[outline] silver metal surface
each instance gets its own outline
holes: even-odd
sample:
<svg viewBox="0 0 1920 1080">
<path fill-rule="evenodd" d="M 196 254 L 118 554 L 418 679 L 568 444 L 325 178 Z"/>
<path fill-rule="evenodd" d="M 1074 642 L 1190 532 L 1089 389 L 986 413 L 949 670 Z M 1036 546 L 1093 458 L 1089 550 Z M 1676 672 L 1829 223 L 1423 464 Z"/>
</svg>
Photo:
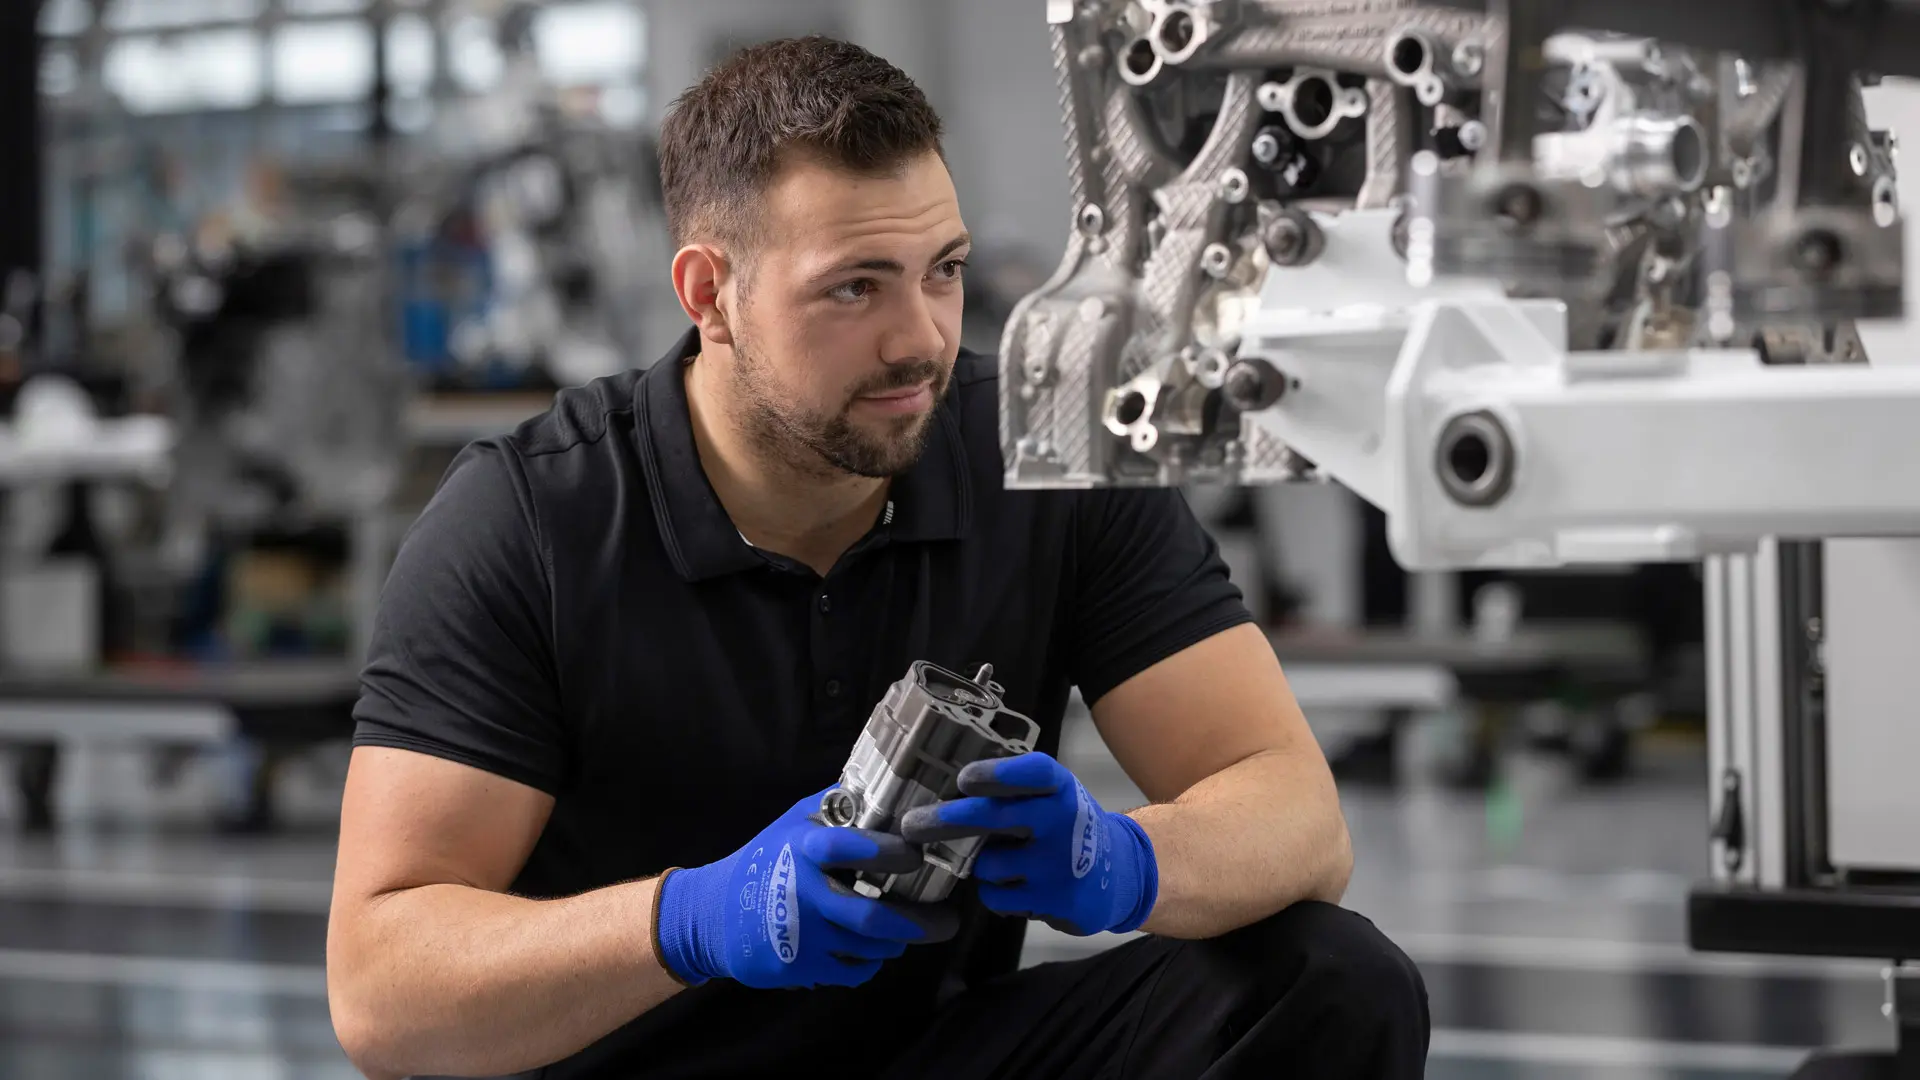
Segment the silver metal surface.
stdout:
<svg viewBox="0 0 1920 1080">
<path fill-rule="evenodd" d="M 1920 786 L 1913 779 L 1914 762 L 1920 761 L 1920 724 L 1909 722 L 1920 695 L 1920 666 L 1912 661 L 1913 643 L 1920 638 L 1920 540 L 1828 540 L 1824 562 L 1823 665 L 1825 677 L 1828 852 L 1835 867 L 1887 871 L 1920 872 Z"/>
<path fill-rule="evenodd" d="M 1392 273 L 1425 290 L 1444 280 L 1491 282 L 1515 299 L 1564 303 L 1571 351 L 1671 351 L 1710 345 L 1744 347 L 1783 327 L 1817 326 L 1816 341 L 1850 336 L 1850 320 L 1900 311 L 1902 269 L 1891 138 L 1869 131 L 1856 99 L 1843 138 L 1823 140 L 1805 114 L 1803 77 L 1796 65 L 1602 30 L 1572 31 L 1532 20 L 1513 28 L 1502 15 L 1395 0 L 1112 0 L 1048 6 L 1075 227 L 1055 274 L 1017 306 L 1003 331 L 1001 432 L 1011 488 L 1264 483 L 1296 476 L 1294 448 L 1223 395 L 1196 358 L 1205 349 L 1243 360 L 1241 333 L 1268 296 L 1290 297 L 1318 252 L 1296 225 L 1385 209 L 1397 210 Z M 1833 144 L 1851 189 L 1806 188 L 1799 173 Z M 1326 310 L 1367 307 L 1388 282 L 1349 278 Z M 1502 101 L 1540 102 L 1542 109 L 1501 110 Z"/>
<path fill-rule="evenodd" d="M 992 681 L 992 665 L 984 665 L 972 679 L 923 661 L 915 663 L 904 678 L 894 683 L 875 707 L 844 767 L 838 785 L 823 795 L 818 817 L 826 825 L 897 833 L 907 812 L 957 795 L 956 779 L 961 769 L 974 761 L 1023 754 L 1036 746 L 1040 728 L 1030 719 L 1005 707 L 1002 687 Z M 925 844 L 923 865 L 918 871 L 906 874 L 860 873 L 853 886 L 864 895 L 915 901 L 938 901 L 949 895 L 957 882 L 968 876 L 983 839 L 975 837 Z"/>
</svg>

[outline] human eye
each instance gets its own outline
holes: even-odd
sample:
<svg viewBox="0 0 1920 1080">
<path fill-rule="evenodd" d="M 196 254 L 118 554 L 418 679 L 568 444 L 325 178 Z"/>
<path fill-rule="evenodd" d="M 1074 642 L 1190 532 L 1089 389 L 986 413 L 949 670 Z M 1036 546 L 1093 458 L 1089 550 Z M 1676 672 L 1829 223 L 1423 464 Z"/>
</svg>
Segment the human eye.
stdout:
<svg viewBox="0 0 1920 1080">
<path fill-rule="evenodd" d="M 877 284 L 870 279 L 856 279 L 836 286 L 829 290 L 827 295 L 831 298 L 846 303 L 853 303 L 871 296 Z"/>
<path fill-rule="evenodd" d="M 968 263 L 965 259 L 956 258 L 945 261 L 935 268 L 935 280 L 942 282 L 957 282 L 963 278 L 963 272 Z"/>
</svg>

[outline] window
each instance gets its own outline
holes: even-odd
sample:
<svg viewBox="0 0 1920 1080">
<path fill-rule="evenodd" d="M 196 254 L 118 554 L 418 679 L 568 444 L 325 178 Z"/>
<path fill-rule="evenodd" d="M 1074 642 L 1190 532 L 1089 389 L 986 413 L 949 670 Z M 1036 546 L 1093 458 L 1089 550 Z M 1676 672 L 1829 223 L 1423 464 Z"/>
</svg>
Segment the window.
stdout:
<svg viewBox="0 0 1920 1080">
<path fill-rule="evenodd" d="M 273 43 L 274 97 L 283 104 L 312 104 L 353 101 L 369 96 L 374 79 L 374 45 L 370 26 L 356 20 L 284 25 L 276 31 Z"/>
<path fill-rule="evenodd" d="M 504 61 L 495 36 L 495 26 L 492 20 L 476 16 L 467 16 L 458 20 L 448 31 L 448 57 L 449 69 L 454 81 L 461 89 L 473 92 L 491 90 L 503 75 Z"/>
<path fill-rule="evenodd" d="M 262 87 L 260 42 L 257 35 L 250 30 L 236 29 L 183 34 L 164 39 L 141 36 L 127 37 L 110 44 L 101 71 L 106 85 L 134 113 L 155 113 L 202 109 L 233 109 L 250 107 L 260 99 Z"/>
<path fill-rule="evenodd" d="M 320 15 L 353 14 L 366 10 L 369 0 L 280 0 L 283 11 L 289 14 L 300 15 Z"/>
<path fill-rule="evenodd" d="M 144 30 L 196 25 L 212 22 L 250 20 L 262 14 L 262 0 L 110 0 L 102 20 L 105 27 L 115 30 Z"/>
<path fill-rule="evenodd" d="M 539 12 L 534 23 L 535 48 L 542 71 L 557 84 L 567 86 L 631 80 L 642 69 L 645 52 L 645 23 L 639 8 L 624 0 L 593 0 L 586 2 L 556 4 Z"/>
<path fill-rule="evenodd" d="M 74 36 L 83 33 L 91 23 L 90 0 L 47 0 L 39 14 L 39 31 L 43 36 L 52 37 Z"/>
<path fill-rule="evenodd" d="M 434 38 L 433 30 L 425 18 L 416 14 L 402 14 L 394 17 L 388 25 L 386 40 L 386 64 L 389 83 L 395 97 L 414 97 L 424 95 L 430 89 L 435 71 Z"/>
</svg>

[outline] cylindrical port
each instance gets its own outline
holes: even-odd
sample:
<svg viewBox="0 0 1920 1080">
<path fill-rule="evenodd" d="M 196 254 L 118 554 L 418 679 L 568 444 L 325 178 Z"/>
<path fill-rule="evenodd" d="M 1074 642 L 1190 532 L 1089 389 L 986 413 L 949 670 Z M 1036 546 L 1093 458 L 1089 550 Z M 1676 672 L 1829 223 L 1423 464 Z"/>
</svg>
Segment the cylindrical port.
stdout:
<svg viewBox="0 0 1920 1080">
<path fill-rule="evenodd" d="M 1704 132 L 1692 118 L 1640 114 L 1615 121 L 1616 152 L 1613 156 L 1613 183 L 1622 193 L 1650 196 L 1697 190 L 1705 180 L 1710 162 L 1709 146 Z"/>
<path fill-rule="evenodd" d="M 1435 465 L 1441 487 L 1458 504 L 1477 508 L 1491 507 L 1504 499 L 1511 489 L 1516 464 L 1513 443 L 1503 423 L 1490 412 L 1481 411 L 1457 415 L 1444 426 L 1436 446 Z"/>
<path fill-rule="evenodd" d="M 1228 403 L 1242 412 L 1256 411 L 1272 407 L 1283 398 L 1288 388 L 1286 376 L 1264 360 L 1251 358 L 1235 362 L 1227 371 L 1223 384 L 1223 392 Z"/>
<path fill-rule="evenodd" d="M 1831 277 L 1846 259 L 1846 247 L 1840 236 L 1828 229 L 1817 227 L 1803 232 L 1790 243 L 1788 255 L 1789 263 L 1805 277 L 1814 280 L 1824 280 Z"/>
<path fill-rule="evenodd" d="M 1323 138 L 1337 126 L 1338 118 L 1335 111 L 1338 100 L 1338 88 L 1329 76 L 1318 74 L 1309 74 L 1295 79 L 1290 85 L 1290 91 L 1281 110 L 1282 115 L 1295 134 L 1302 138 L 1311 139 Z"/>
<path fill-rule="evenodd" d="M 1524 229 L 1531 226 L 1545 214 L 1545 199 L 1538 189 L 1527 183 L 1516 181 L 1499 189 L 1492 197 L 1490 208 L 1492 214 L 1498 222 L 1511 229 Z"/>
<path fill-rule="evenodd" d="M 1141 420 L 1148 408 L 1148 400 L 1142 392 L 1133 389 L 1116 397 L 1112 413 L 1112 420 L 1122 428 L 1128 428 Z"/>
<path fill-rule="evenodd" d="M 1133 40 L 1119 55 L 1119 68 L 1122 79 L 1132 85 L 1141 86 L 1151 83 L 1160 73 L 1163 61 L 1148 38 L 1142 37 Z"/>
<path fill-rule="evenodd" d="M 1153 36 L 1159 47 L 1160 55 L 1167 61 L 1177 63 L 1184 61 L 1191 55 L 1198 43 L 1199 28 L 1192 11 L 1180 6 L 1173 6 L 1166 9 L 1158 19 Z"/>
<path fill-rule="evenodd" d="M 821 818 L 829 826 L 842 828 L 852 826 L 858 815 L 858 800 L 852 792 L 840 787 L 835 787 L 823 795 L 820 807 Z"/>
<path fill-rule="evenodd" d="M 1214 243 L 1208 245 L 1202 252 L 1200 263 L 1202 271 L 1214 279 L 1225 278 L 1232 268 L 1234 259 L 1232 250 L 1223 243 Z"/>
<path fill-rule="evenodd" d="M 1389 78 L 1398 85 L 1414 87 L 1432 74 L 1437 50 L 1432 40 L 1421 31 L 1408 29 L 1401 31 L 1389 39 L 1386 46 L 1386 67 Z"/>
</svg>

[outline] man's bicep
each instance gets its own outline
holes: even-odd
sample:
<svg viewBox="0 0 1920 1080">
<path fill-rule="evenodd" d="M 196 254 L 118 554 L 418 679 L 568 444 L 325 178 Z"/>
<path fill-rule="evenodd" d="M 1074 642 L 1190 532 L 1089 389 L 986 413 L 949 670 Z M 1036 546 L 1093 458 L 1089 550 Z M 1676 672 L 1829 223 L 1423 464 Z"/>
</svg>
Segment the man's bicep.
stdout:
<svg viewBox="0 0 1920 1080">
<path fill-rule="evenodd" d="M 1138 673 L 1101 698 L 1092 708 L 1095 725 L 1118 763 L 1151 802 L 1170 802 L 1196 783 L 1257 753 L 1297 753 L 1318 756 L 1319 750 L 1263 632 L 1256 625 L 1242 624 L 1188 647 Z"/>
<path fill-rule="evenodd" d="M 554 804 L 553 797 L 526 785 L 468 765 L 422 753 L 384 747 L 362 746 L 353 751 L 342 803 L 340 839 L 335 876 L 336 910 L 388 893 L 429 885 L 454 884 L 504 893 L 521 870 L 545 826 Z"/>
</svg>

